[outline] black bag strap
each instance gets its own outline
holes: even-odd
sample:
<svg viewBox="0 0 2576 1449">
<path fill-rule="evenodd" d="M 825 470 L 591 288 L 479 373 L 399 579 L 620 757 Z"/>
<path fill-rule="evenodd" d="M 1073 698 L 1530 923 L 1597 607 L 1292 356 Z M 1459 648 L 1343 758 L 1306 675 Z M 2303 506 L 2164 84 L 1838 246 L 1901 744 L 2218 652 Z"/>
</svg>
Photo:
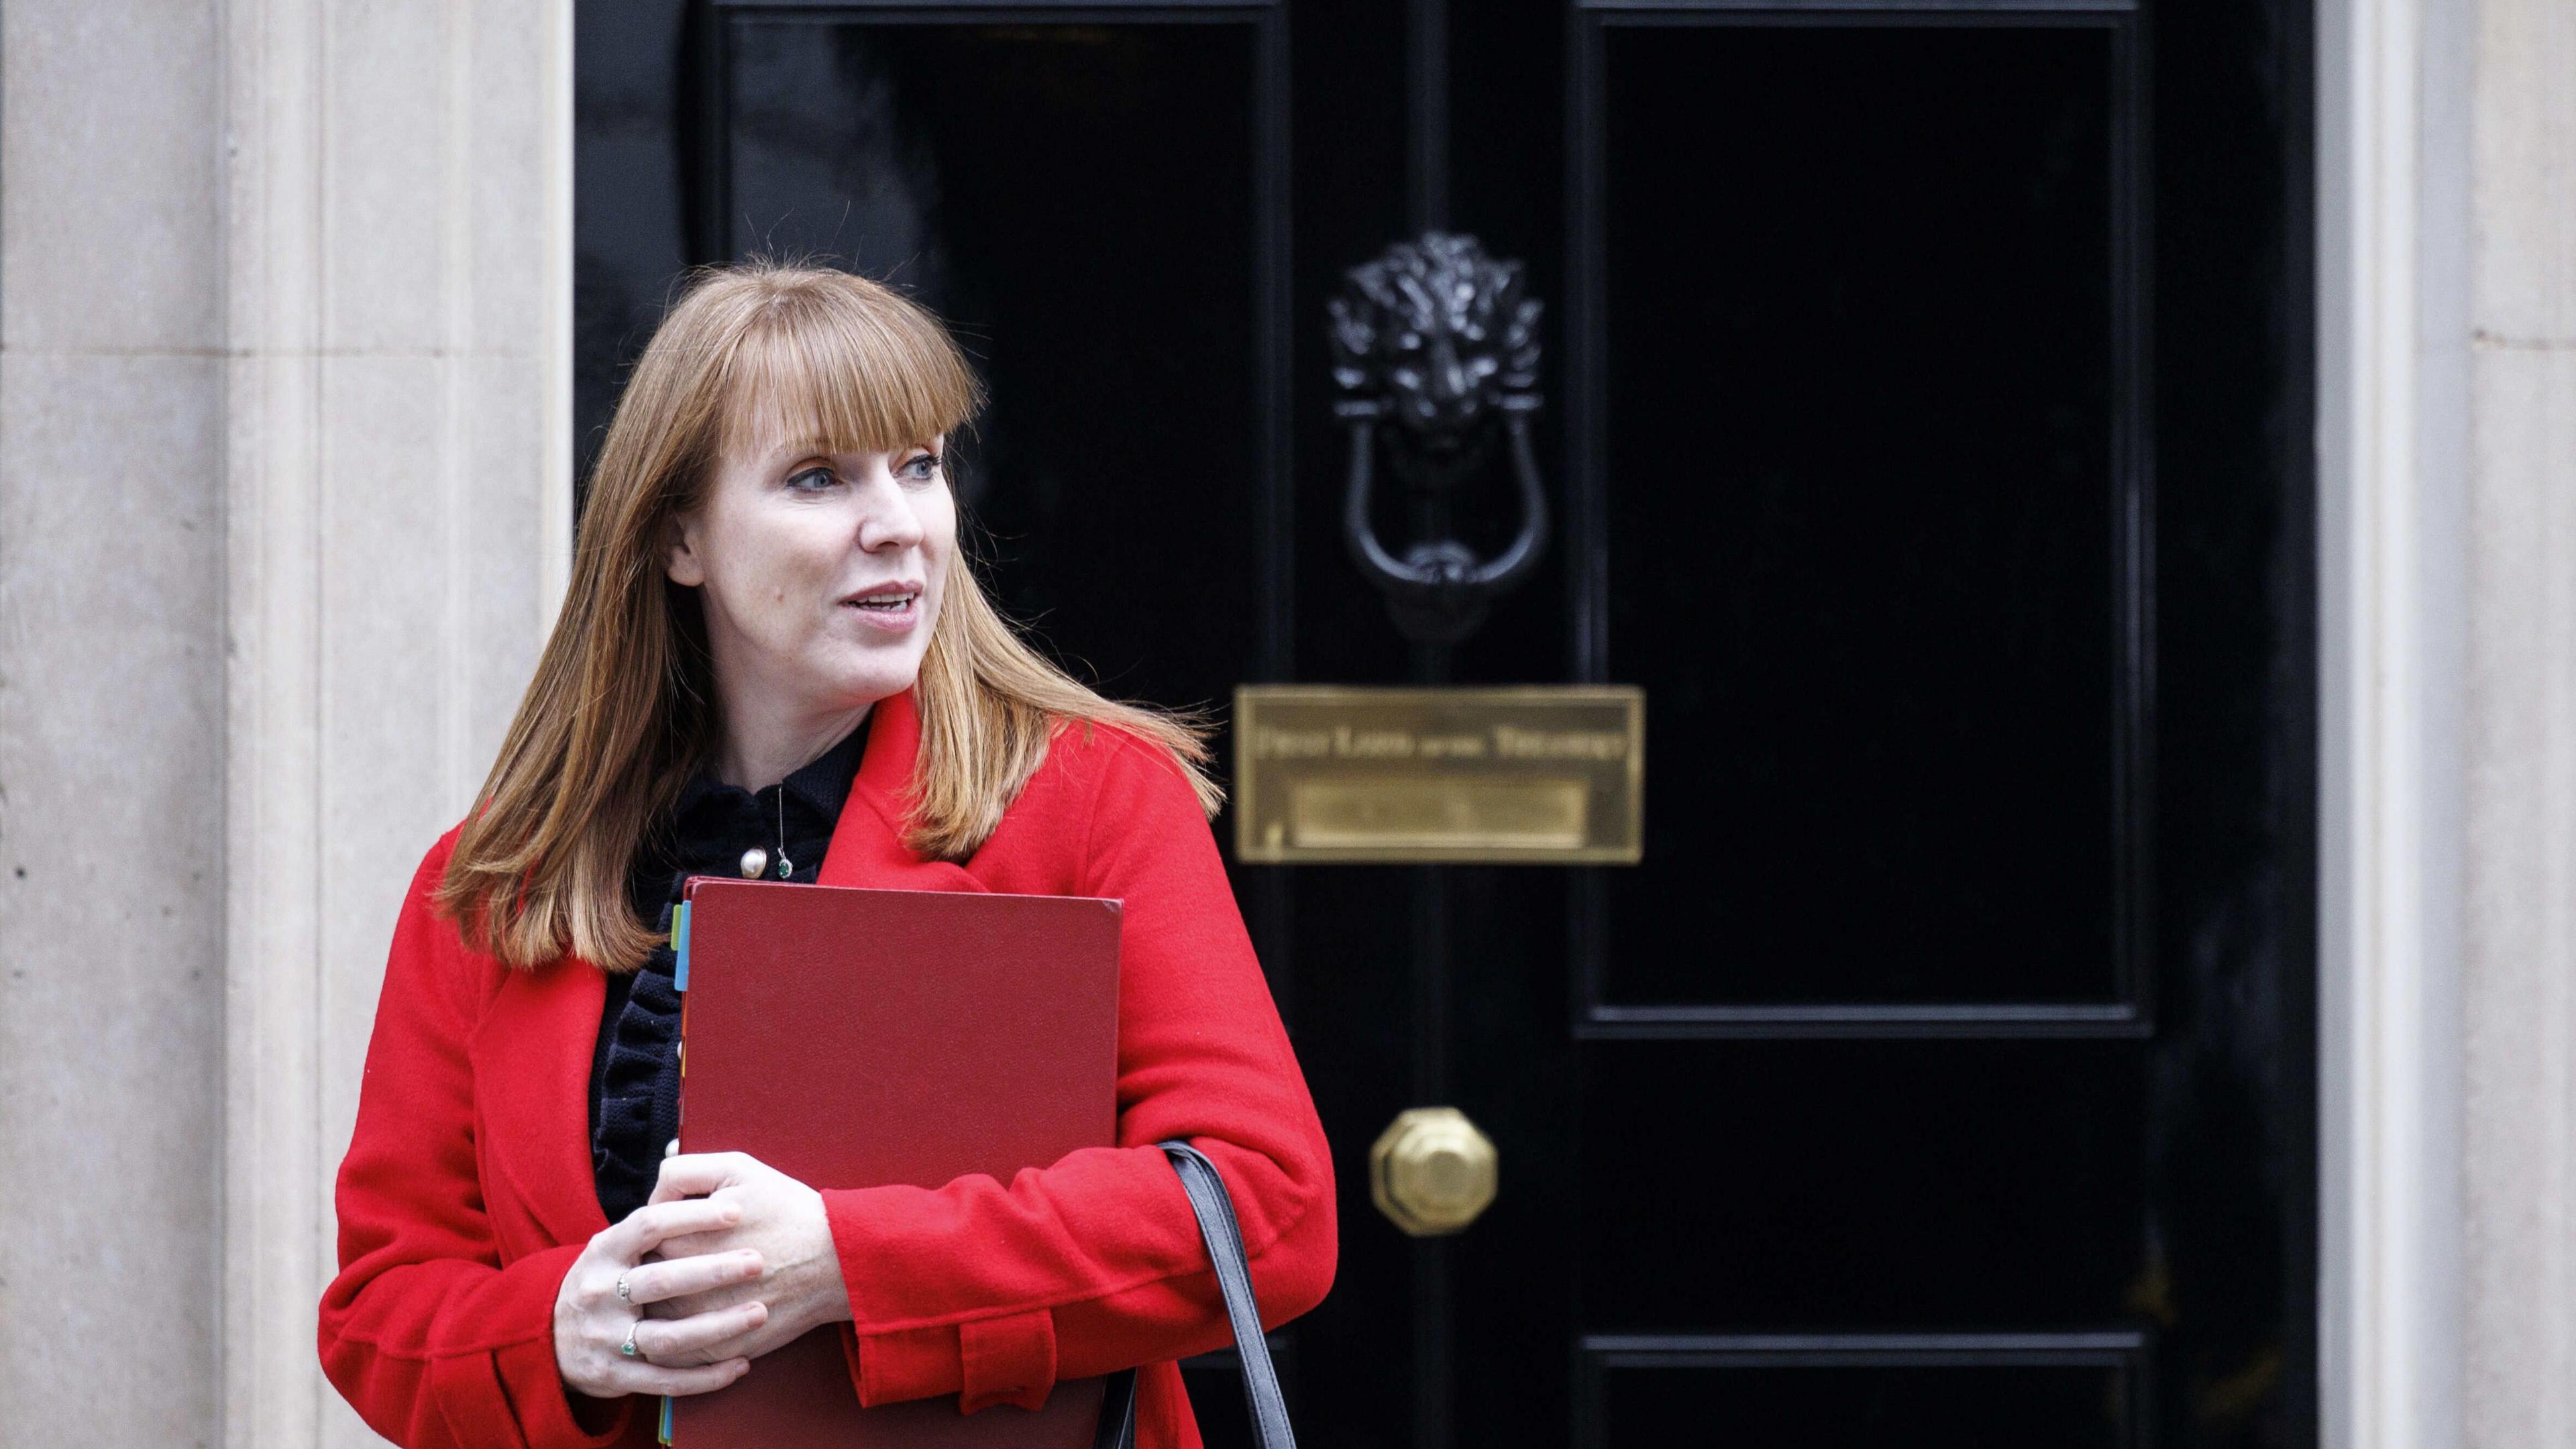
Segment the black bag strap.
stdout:
<svg viewBox="0 0 2576 1449">
<path fill-rule="evenodd" d="M 1262 1449 L 1294 1449 L 1294 1438 L 1259 1316 L 1247 1259 L 1228 1191 L 1214 1163 L 1187 1142 L 1176 1139 L 1159 1144 L 1183 1183 L 1216 1273 L 1237 1344 L 1255 1439 Z M 1133 1370 L 1114 1375 L 1107 1390 L 1094 1449 L 1135 1449 L 1135 1391 Z"/>
</svg>

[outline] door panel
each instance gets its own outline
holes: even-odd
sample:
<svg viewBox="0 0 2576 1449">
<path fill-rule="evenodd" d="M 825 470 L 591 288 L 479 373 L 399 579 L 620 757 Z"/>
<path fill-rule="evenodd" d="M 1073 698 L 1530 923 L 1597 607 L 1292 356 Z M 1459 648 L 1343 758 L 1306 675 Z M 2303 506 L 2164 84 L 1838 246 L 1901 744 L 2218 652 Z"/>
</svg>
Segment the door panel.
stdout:
<svg viewBox="0 0 2576 1449">
<path fill-rule="evenodd" d="M 1872 1449 L 1912 1439 L 1890 1434 L 1891 1426 L 1940 1425 L 1948 1440 L 1996 1449 L 2124 1449 L 2139 1442 L 2144 1423 L 2145 1365 L 2134 1338 L 2118 1335 L 2006 1338 L 1961 1335 L 1892 1339 L 1593 1339 L 1584 1346 L 1583 1430 L 1576 1441 L 1586 1449 L 1734 1437 L 1758 1443 L 1752 1426 L 1793 1426 L 1796 1444 Z M 1715 1433 L 1692 1426 L 1735 1426 Z"/>
<path fill-rule="evenodd" d="M 1612 1041 L 1584 1052 L 1582 1178 L 1605 1189 L 1588 1194 L 1582 1229 L 1585 1326 L 1595 1332 L 2064 1326 L 2119 1315 L 2139 1250 L 2130 1211 L 2142 1188 L 2140 1104 L 2126 1075 L 2102 1070 L 2100 1045 L 2038 1041 L 1980 1054 L 1968 1070 L 1955 1043 L 1900 1040 L 1820 1044 L 1794 1039 L 1751 1042 Z M 1624 1164 L 1652 1153 L 1664 1165 L 1651 1175 Z M 1723 1245 L 1762 1243 L 1760 1252 L 1725 1251 Z"/>
<path fill-rule="evenodd" d="M 2144 238 L 2112 239 L 2131 126 L 2115 124 L 2126 32 L 2106 26 L 1905 23 L 1760 26 L 1718 11 L 1704 24 L 1602 25 L 1591 56 L 1598 205 L 1599 488 L 1606 501 L 1609 677 L 1647 686 L 1657 771 L 1647 864 L 1612 876 L 1599 993 L 1609 1019 L 1762 1023 L 1790 1016 L 1770 1006 L 1844 1007 L 1837 1021 L 1958 1020 L 1961 1008 L 2080 1003 L 2114 1011 L 2023 1014 L 2046 1023 L 2135 1029 L 2133 923 L 2147 854 L 2129 746 L 2145 737 L 2138 519 L 2145 480 L 2114 446 L 2137 422 L 2119 387 L 2143 341 L 2113 328 L 2111 300 Z"/>
</svg>

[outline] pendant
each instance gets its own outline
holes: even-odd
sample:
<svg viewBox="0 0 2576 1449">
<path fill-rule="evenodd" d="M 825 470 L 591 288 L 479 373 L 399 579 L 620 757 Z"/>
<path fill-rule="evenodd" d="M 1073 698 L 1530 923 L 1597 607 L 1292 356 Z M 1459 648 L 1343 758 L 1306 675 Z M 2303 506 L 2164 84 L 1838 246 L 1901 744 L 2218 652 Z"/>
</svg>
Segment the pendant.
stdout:
<svg viewBox="0 0 2576 1449">
<path fill-rule="evenodd" d="M 782 849 L 778 857 L 778 878 L 783 881 L 791 879 L 793 866 L 789 858 Z"/>
</svg>

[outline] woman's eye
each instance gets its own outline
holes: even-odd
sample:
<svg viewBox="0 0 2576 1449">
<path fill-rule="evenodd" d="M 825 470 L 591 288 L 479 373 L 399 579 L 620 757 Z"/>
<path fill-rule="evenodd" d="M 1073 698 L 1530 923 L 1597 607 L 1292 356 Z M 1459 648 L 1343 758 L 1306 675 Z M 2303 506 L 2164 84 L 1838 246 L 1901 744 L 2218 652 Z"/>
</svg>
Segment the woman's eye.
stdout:
<svg viewBox="0 0 2576 1449">
<path fill-rule="evenodd" d="M 905 473 L 916 479 L 926 481 L 937 476 L 941 467 L 939 455 L 924 453 L 907 461 L 904 467 Z"/>
<path fill-rule="evenodd" d="M 836 480 L 829 468 L 811 467 L 791 474 L 786 480 L 788 487 L 802 491 L 818 491 L 831 486 Z"/>
</svg>

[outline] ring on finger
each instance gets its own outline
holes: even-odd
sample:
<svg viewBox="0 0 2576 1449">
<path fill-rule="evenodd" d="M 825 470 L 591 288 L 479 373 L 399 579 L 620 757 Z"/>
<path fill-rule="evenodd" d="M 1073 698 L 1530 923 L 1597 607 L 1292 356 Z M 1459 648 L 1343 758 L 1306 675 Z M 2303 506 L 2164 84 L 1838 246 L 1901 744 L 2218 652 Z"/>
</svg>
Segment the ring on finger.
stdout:
<svg viewBox="0 0 2576 1449">
<path fill-rule="evenodd" d="M 631 1289 L 630 1284 L 626 1275 L 620 1274 L 617 1278 L 614 1285 L 615 1296 L 623 1302 L 632 1304 Z"/>
<path fill-rule="evenodd" d="M 640 1316 L 630 1324 L 626 1337 L 619 1347 L 619 1352 L 626 1357 L 637 1357 L 640 1352 L 634 1337 L 641 1321 Z"/>
</svg>

